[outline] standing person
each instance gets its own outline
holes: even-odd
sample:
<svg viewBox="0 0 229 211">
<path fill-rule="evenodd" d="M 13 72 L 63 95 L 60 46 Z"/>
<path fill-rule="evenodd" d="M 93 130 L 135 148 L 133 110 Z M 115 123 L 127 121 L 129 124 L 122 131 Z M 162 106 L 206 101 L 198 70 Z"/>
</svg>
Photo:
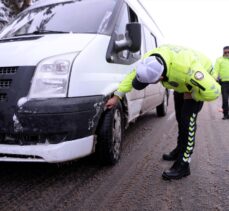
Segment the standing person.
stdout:
<svg viewBox="0 0 229 211">
<path fill-rule="evenodd" d="M 220 86 L 216 81 L 209 73 L 209 59 L 202 54 L 193 50 L 178 46 L 170 45 L 164 45 L 147 52 L 144 56 L 142 60 L 132 72 L 126 76 L 122 82 L 119 85 L 113 96 L 105 105 L 109 108 L 114 107 L 120 99 L 122 99 L 126 92 L 129 92 L 133 87 L 138 90 L 145 88 L 149 84 L 156 83 L 160 81 L 164 87 L 171 89 L 182 94 L 177 98 L 181 99 L 180 104 L 178 102 L 176 110 L 179 110 L 180 120 L 178 128 L 178 140 L 180 149 L 174 163 L 170 169 L 163 172 L 162 177 L 165 179 L 179 179 L 190 174 L 190 168 L 189 164 L 191 160 L 191 155 L 193 151 L 195 140 L 196 124 L 197 116 L 203 105 L 203 101 L 211 101 L 216 99 L 220 94 Z"/>
<path fill-rule="evenodd" d="M 228 111 L 229 111 L 228 107 L 229 89 L 229 46 L 225 46 L 223 49 L 223 56 L 218 58 L 216 61 L 214 68 L 214 72 L 220 81 L 222 93 L 222 101 L 223 117 L 222 119 L 224 120 L 229 119 L 229 115 Z"/>
</svg>

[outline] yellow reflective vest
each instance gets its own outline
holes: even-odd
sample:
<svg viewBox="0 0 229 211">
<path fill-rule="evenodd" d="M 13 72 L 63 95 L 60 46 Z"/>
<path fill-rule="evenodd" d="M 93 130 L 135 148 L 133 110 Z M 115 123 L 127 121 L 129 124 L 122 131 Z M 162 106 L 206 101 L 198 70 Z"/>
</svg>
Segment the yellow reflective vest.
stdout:
<svg viewBox="0 0 229 211">
<path fill-rule="evenodd" d="M 197 101 L 211 101 L 216 99 L 221 93 L 221 89 L 219 85 L 211 74 L 212 69 L 212 65 L 210 60 L 206 56 L 199 52 L 186 48 L 180 46 L 168 45 L 164 45 L 147 52 L 142 58 L 146 58 L 150 56 L 157 56 L 161 58 L 164 64 L 166 73 L 163 80 L 161 81 L 162 85 L 168 89 L 172 89 L 180 93 L 184 93 L 186 92 L 191 93 L 193 99 Z M 124 93 L 131 91 L 132 87 L 132 81 L 136 75 L 136 71 L 135 69 L 127 75 L 119 85 L 116 93 L 120 96 Z"/>
<path fill-rule="evenodd" d="M 222 82 L 228 81 L 229 83 L 229 58 L 225 57 L 221 57 L 217 59 L 215 64 L 214 67 L 214 73 L 215 77 L 219 78 Z"/>
</svg>

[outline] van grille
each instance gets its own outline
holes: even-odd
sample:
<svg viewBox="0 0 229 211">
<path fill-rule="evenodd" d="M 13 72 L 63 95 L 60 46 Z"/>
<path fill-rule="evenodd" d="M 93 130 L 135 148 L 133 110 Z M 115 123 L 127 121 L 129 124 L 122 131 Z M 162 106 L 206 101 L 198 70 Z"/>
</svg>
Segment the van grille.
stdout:
<svg viewBox="0 0 229 211">
<path fill-rule="evenodd" d="M 10 133 L 14 131 L 14 123 L 13 118 L 14 114 L 16 114 L 18 110 L 18 106 L 17 103 L 20 98 L 27 96 L 30 87 L 33 74 L 34 74 L 35 66 L 12 66 L 10 67 L 0 67 L 0 132 L 6 133 L 4 132 L 6 132 Z"/>
<path fill-rule="evenodd" d="M 9 75 L 16 74 L 18 67 L 0 67 L 0 75 Z"/>
<path fill-rule="evenodd" d="M 1 80 L 0 81 L 0 88 L 4 88 L 3 89 L 5 88 L 9 88 L 12 82 L 12 80 L 10 79 L 3 80 L 5 79 Z"/>
<path fill-rule="evenodd" d="M 12 76 L 16 74 L 17 72 L 18 67 L 0 67 L 0 102 L 4 102 L 8 100 L 8 97 L 7 90 L 10 89 L 12 82 Z"/>
<path fill-rule="evenodd" d="M 6 94 L 4 94 L 0 93 L 0 102 L 2 102 L 6 101 L 6 97 L 7 99 Z"/>
</svg>

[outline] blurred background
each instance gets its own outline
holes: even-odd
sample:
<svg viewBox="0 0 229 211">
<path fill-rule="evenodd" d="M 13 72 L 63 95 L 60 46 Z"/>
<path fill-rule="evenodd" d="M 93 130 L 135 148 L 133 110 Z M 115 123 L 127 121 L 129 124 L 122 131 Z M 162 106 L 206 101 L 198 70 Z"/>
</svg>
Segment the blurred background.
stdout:
<svg viewBox="0 0 229 211">
<path fill-rule="evenodd" d="M 216 58 L 222 56 L 223 48 L 224 46 L 229 45 L 229 0 L 141 0 L 146 7 L 152 15 L 153 19 L 157 22 L 165 37 L 167 43 L 176 44 L 185 46 L 193 48 L 201 51 L 211 58 L 212 62 L 215 63 Z"/>
</svg>

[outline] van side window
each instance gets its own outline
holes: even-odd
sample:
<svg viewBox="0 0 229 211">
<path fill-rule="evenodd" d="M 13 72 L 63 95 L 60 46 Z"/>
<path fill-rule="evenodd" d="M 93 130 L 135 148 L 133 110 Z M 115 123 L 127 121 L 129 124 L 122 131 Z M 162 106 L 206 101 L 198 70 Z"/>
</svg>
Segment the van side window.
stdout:
<svg viewBox="0 0 229 211">
<path fill-rule="evenodd" d="M 143 31 L 145 35 L 143 36 L 145 39 L 145 48 L 146 52 L 151 50 L 157 47 L 156 37 L 144 26 L 143 29 Z"/>
<path fill-rule="evenodd" d="M 116 41 L 125 40 L 126 36 L 126 25 L 131 22 L 138 22 L 138 19 L 136 14 L 124 3 L 119 14 L 118 20 L 117 20 L 114 31 L 112 36 L 115 36 L 115 39 Z M 112 55 L 112 61 L 113 63 L 124 64 L 131 64 L 135 62 L 141 57 L 141 53 L 140 51 L 136 53 L 131 52 L 128 50 L 123 50 L 122 52 L 116 53 Z"/>
<path fill-rule="evenodd" d="M 139 22 L 138 19 L 138 18 L 134 11 L 129 7 L 129 14 L 130 22 Z"/>
<path fill-rule="evenodd" d="M 122 8 L 120 14 L 122 15 L 120 15 L 115 27 L 115 33 L 116 33 L 118 37 L 119 35 L 121 39 L 123 39 L 126 31 L 126 24 L 130 22 L 129 18 L 128 9 L 126 4 L 124 4 Z"/>
</svg>

